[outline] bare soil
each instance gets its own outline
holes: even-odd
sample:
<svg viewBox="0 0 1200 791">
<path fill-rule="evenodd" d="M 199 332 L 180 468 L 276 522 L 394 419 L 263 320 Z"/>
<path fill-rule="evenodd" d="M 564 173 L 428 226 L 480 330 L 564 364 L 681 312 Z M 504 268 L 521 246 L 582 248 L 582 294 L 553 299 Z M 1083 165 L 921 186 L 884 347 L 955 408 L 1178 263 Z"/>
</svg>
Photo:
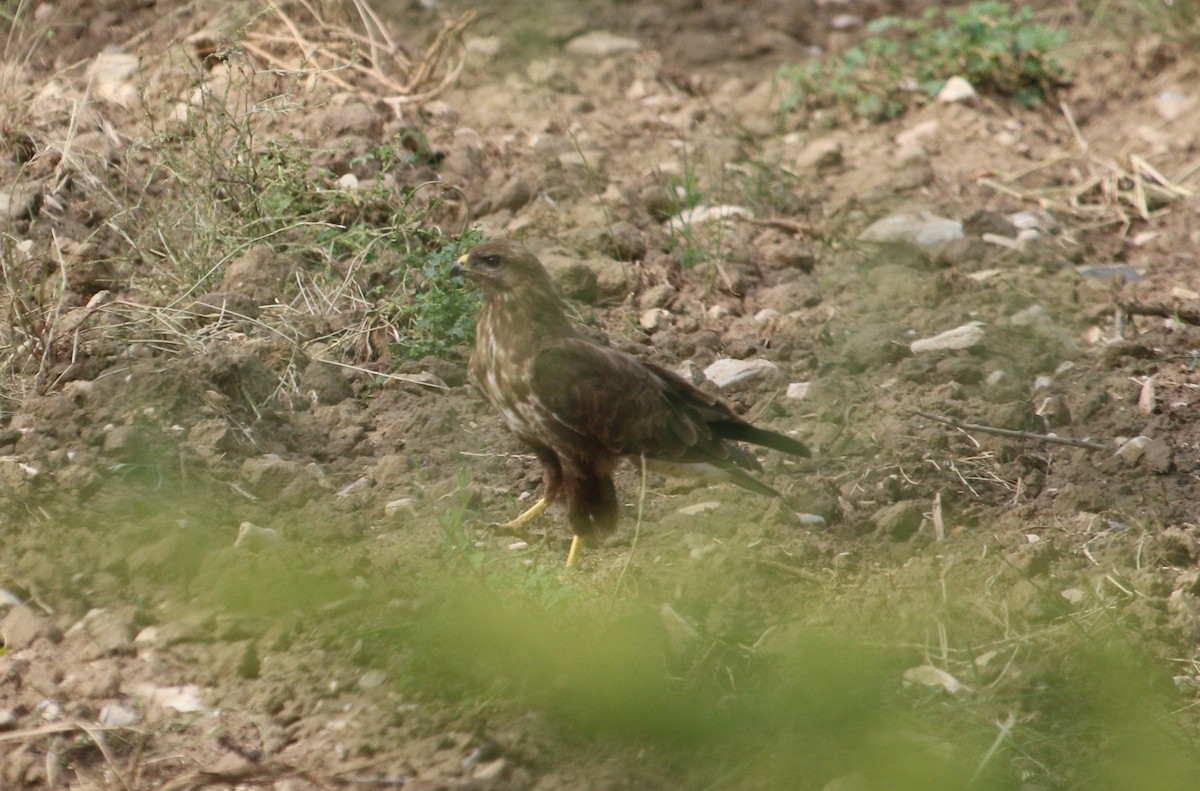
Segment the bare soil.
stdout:
<svg viewBox="0 0 1200 791">
<path fill-rule="evenodd" d="M 989 95 L 969 104 L 927 102 L 882 125 L 858 121 L 836 111 L 780 113 L 777 68 L 863 35 L 838 15 L 919 12 L 917 4 L 624 2 L 481 4 L 463 34 L 465 65 L 435 96 L 397 106 L 364 89 L 304 86 L 249 47 L 224 64 L 201 60 L 202 40 L 233 46 L 254 16 L 225 17 L 224 4 L 71 0 L 30 5 L 54 34 L 5 57 L 21 67 L 1 81 L 23 110 L 0 120 L 0 190 L 36 183 L 38 198 L 4 222 L 8 378 L 0 439 L 3 653 L 0 657 L 0 788 L 463 788 L 890 787 L 851 760 L 835 726 L 791 728 L 773 705 L 819 709 L 821 696 L 774 683 L 808 634 L 886 647 L 884 658 L 828 672 L 832 687 L 890 678 L 862 707 L 920 711 L 942 725 L 931 748 L 903 717 L 884 727 L 916 754 L 958 755 L 988 788 L 1080 788 L 1097 779 L 1122 732 L 1060 731 L 1057 718 L 1097 692 L 1065 669 L 1085 646 L 1115 643 L 1129 650 L 1162 743 L 1147 759 L 1174 767 L 1193 761 L 1200 630 L 1200 421 L 1196 421 L 1199 287 L 1195 59 L 1158 38 L 1111 42 L 1068 14 L 1047 19 L 1076 31 L 1067 59 L 1077 77 L 1054 106 L 1028 109 Z M 314 308 L 307 262 L 281 236 L 198 277 L 168 272 L 171 240 L 132 239 L 125 212 L 172 212 L 154 146 L 186 146 L 187 131 L 151 136 L 147 119 L 189 99 L 196 87 L 243 68 L 293 91 L 257 134 L 323 149 L 312 164 L 368 182 L 453 185 L 428 217 L 452 236 L 467 217 L 487 236 L 520 238 L 557 274 L 585 326 L 614 345 L 676 369 L 700 371 L 718 358 L 771 360 L 776 373 L 722 393 L 738 411 L 817 450 L 811 463 L 764 455 L 767 480 L 825 525 L 796 525 L 780 507 L 733 489 L 621 473 L 626 515 L 620 534 L 570 577 L 559 572 L 568 537 L 553 514 L 544 520 L 545 544 L 531 548 L 482 526 L 511 517 L 538 494 L 540 471 L 465 382 L 465 347 L 408 361 L 364 310 Z M 964 237 L 935 247 L 859 240 L 876 219 L 925 211 L 963 222 Z M 378 12 L 409 53 L 420 53 L 469 4 Z M 672 226 L 682 184 L 708 206 L 739 206 L 736 218 Z M 979 321 L 984 339 L 967 349 L 914 354 L 911 342 Z M 1026 741 L 993 754 L 958 743 L 959 728 L 990 735 L 1008 714 Z M 135 87 L 121 100 L 88 68 L 112 49 L 142 59 L 112 88 Z M 386 174 L 362 158 L 375 146 L 419 129 L 420 145 Z M 598 29 L 637 40 L 638 50 L 578 55 L 569 42 Z M 1133 284 L 1082 278 L 1077 266 L 1126 264 L 1141 274 Z M 347 266 L 325 274 L 369 289 L 388 277 Z M 918 411 L 1025 434 L 1007 437 L 938 423 Z M 167 311 L 203 296 L 191 319 L 165 333 Z M 1016 211 L 1036 219 L 1037 237 L 1017 243 Z M 904 673 L 934 667 L 973 689 L 962 694 L 942 679 Z M 1117 304 L 1166 307 L 1165 316 L 1126 315 Z M 1099 443 L 1101 450 L 1044 442 L 1047 434 Z M 1141 705 L 1102 699 L 1087 704 L 1109 713 Z M 173 53 L 186 67 L 172 73 L 155 58 Z"/>
</svg>

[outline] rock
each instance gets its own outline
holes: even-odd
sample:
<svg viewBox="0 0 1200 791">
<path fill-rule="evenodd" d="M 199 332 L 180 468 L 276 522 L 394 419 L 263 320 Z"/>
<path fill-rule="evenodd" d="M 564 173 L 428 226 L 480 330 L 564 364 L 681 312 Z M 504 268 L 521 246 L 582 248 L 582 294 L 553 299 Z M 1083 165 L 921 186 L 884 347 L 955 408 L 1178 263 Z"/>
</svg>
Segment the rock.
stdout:
<svg viewBox="0 0 1200 791">
<path fill-rule="evenodd" d="M 720 503 L 715 501 L 707 501 L 679 508 L 678 513 L 687 516 L 696 516 L 711 511 L 715 510 L 720 507 Z"/>
<path fill-rule="evenodd" d="M 1141 279 L 1141 275 L 1131 266 L 1124 264 L 1113 264 L 1111 265 L 1086 265 L 1076 266 L 1075 270 L 1084 280 L 1097 282 L 1106 286 L 1115 283 L 1135 283 Z"/>
<path fill-rule="evenodd" d="M 17 729 L 20 724 L 20 720 L 12 708 L 0 709 L 0 732 L 12 731 Z"/>
<path fill-rule="evenodd" d="M 357 191 L 360 186 L 360 182 L 357 176 L 351 172 L 347 172 L 337 179 L 336 183 L 339 188 L 348 191 Z"/>
<path fill-rule="evenodd" d="M 32 181 L 17 184 L 6 190 L 0 190 L 0 218 L 12 220 L 28 220 L 36 216 L 43 203 L 43 184 L 39 181 Z"/>
<path fill-rule="evenodd" d="M 188 432 L 187 439 L 188 445 L 202 457 L 206 459 L 214 459 L 234 451 L 238 445 L 236 434 L 228 422 L 221 418 L 214 418 L 197 422 Z"/>
<path fill-rule="evenodd" d="M 139 722 L 140 716 L 135 710 L 116 704 L 110 704 L 101 708 L 98 719 L 100 725 L 110 728 L 122 728 L 131 726 Z"/>
<path fill-rule="evenodd" d="M 1157 95 L 1154 100 L 1155 109 L 1163 119 L 1169 122 L 1176 120 L 1190 110 L 1197 103 L 1195 98 L 1174 90 L 1164 90 Z"/>
<path fill-rule="evenodd" d="M 238 535 L 235 541 L 235 547 L 243 548 L 254 551 L 279 543 L 283 539 L 278 531 L 272 528 L 264 528 L 247 521 L 242 523 L 239 527 Z"/>
<path fill-rule="evenodd" d="M 389 518 L 394 518 L 399 515 L 412 516 L 416 513 L 415 505 L 416 501 L 412 498 L 405 498 L 397 499 L 386 503 L 384 509 L 385 515 Z"/>
<path fill-rule="evenodd" d="M 0 611 L 5 611 L 11 608 L 22 604 L 22 600 L 17 596 L 8 590 L 0 588 Z"/>
<path fill-rule="evenodd" d="M 660 283 L 646 289 L 638 295 L 637 300 L 638 306 L 644 309 L 655 308 L 663 308 L 667 307 L 675 295 L 676 289 L 668 283 Z"/>
<path fill-rule="evenodd" d="M 276 496 L 295 480 L 305 474 L 303 467 L 299 462 L 285 460 L 274 454 L 268 454 L 263 456 L 247 458 L 242 464 L 241 473 L 254 492 L 262 496 L 267 497 Z"/>
<path fill-rule="evenodd" d="M 683 211 L 669 221 L 670 228 L 678 232 L 687 232 L 692 226 L 717 221 L 722 221 L 737 217 L 748 219 L 753 219 L 753 212 L 746 208 L 733 205 L 725 205 L 709 206 L 700 204 Z"/>
<path fill-rule="evenodd" d="M 770 308 L 764 308 L 754 314 L 753 318 L 756 323 L 762 325 L 769 324 L 776 322 L 782 318 L 782 314 L 778 311 Z"/>
<path fill-rule="evenodd" d="M 793 280 L 759 290 L 756 295 L 758 303 L 764 307 L 775 310 L 782 314 L 787 314 L 806 307 L 812 307 L 820 302 L 821 298 L 817 284 L 814 278 L 807 276 L 800 276 Z"/>
<path fill-rule="evenodd" d="M 103 100 L 125 107 L 130 107 L 138 100 L 138 89 L 135 79 L 139 66 L 139 55 L 106 49 L 98 54 L 88 68 L 88 79 L 95 96 Z"/>
<path fill-rule="evenodd" d="M 723 391 L 738 390 L 755 383 L 776 376 L 779 371 L 778 366 L 765 359 L 742 360 L 723 358 L 714 362 L 704 369 L 704 376 Z"/>
<path fill-rule="evenodd" d="M 565 295 L 586 302 L 591 302 L 602 296 L 610 296 L 623 295 L 628 287 L 628 265 L 617 260 L 600 256 L 590 257 L 581 262 L 577 257 L 556 253 L 545 253 L 540 256 L 541 260 L 548 272 Z M 587 299 L 570 295 L 573 290 L 592 298 Z M 588 284 L 594 284 L 594 291 L 589 293 Z M 580 267 L 589 270 L 591 275 L 581 271 Z"/>
<path fill-rule="evenodd" d="M 115 659 L 100 658 L 88 663 L 87 667 L 80 672 L 73 670 L 68 672 L 62 683 L 62 690 L 70 696 L 96 700 L 109 699 L 118 697 L 122 679 L 122 675 Z M 64 643 L 70 639 L 65 638 Z"/>
<path fill-rule="evenodd" d="M 294 266 L 286 257 L 277 253 L 268 244 L 258 244 L 251 247 L 227 266 L 218 293 L 230 293 L 243 295 L 259 303 L 275 302 L 290 282 Z"/>
<path fill-rule="evenodd" d="M 11 609 L 0 624 L 0 633 L 4 638 L 6 648 L 10 651 L 26 648 L 41 640 L 56 643 L 60 642 L 62 636 L 59 630 L 47 619 L 28 605 L 20 604 Z"/>
<path fill-rule="evenodd" d="M 1162 438 L 1156 438 L 1144 447 L 1143 462 L 1152 473 L 1162 475 L 1170 473 L 1174 468 L 1172 447 L 1168 441 Z"/>
<path fill-rule="evenodd" d="M 557 270 L 554 274 L 554 278 L 559 291 L 566 297 L 587 304 L 592 304 L 597 300 L 600 294 L 597 275 L 595 271 L 580 263 L 575 263 Z"/>
<path fill-rule="evenodd" d="M 149 705 L 173 710 L 180 713 L 189 713 L 206 712 L 207 708 L 202 701 L 200 688 L 194 685 L 161 687 L 145 682 L 130 684 L 124 691 Z"/>
<path fill-rule="evenodd" d="M 529 203 L 537 193 L 536 188 L 520 175 L 513 175 L 496 192 L 490 208 L 494 210 L 506 210 L 515 212 Z"/>
<path fill-rule="evenodd" d="M 929 119 L 906 129 L 897 134 L 894 139 L 899 149 L 911 148 L 922 145 L 922 141 L 936 132 L 940 125 L 939 121 L 935 119 Z"/>
<path fill-rule="evenodd" d="M 930 352 L 967 349 L 981 344 L 985 338 L 982 322 L 973 321 L 929 338 L 913 341 L 910 345 L 910 350 L 915 354 Z"/>
<path fill-rule="evenodd" d="M 909 538 L 917 532 L 924 518 L 922 504 L 914 500 L 904 500 L 892 504 L 881 509 L 874 514 L 872 520 L 878 532 L 898 540 L 904 540 Z"/>
<path fill-rule="evenodd" d="M 977 98 L 976 90 L 967 80 L 959 76 L 951 76 L 937 94 L 937 101 L 948 103 L 973 103 Z"/>
<path fill-rule="evenodd" d="M 824 138 L 811 142 L 800 151 L 795 160 L 795 167 L 799 170 L 806 170 L 810 169 L 825 170 L 842 166 L 844 162 L 843 147 L 840 141 L 832 138 Z"/>
<path fill-rule="evenodd" d="M 809 382 L 793 382 L 788 385 L 785 396 L 790 399 L 801 400 L 807 398 L 811 385 Z"/>
<path fill-rule="evenodd" d="M 357 682 L 357 686 L 361 689 L 367 690 L 377 688 L 384 684 L 387 679 L 387 675 L 384 671 L 378 670 L 369 670 L 360 677 Z"/>
<path fill-rule="evenodd" d="M 352 397 L 354 393 L 352 386 L 340 367 L 315 359 L 305 369 L 299 380 L 298 386 L 302 396 L 315 404 L 334 405 Z"/>
<path fill-rule="evenodd" d="M 617 221 L 601 237 L 601 252 L 619 261 L 636 261 L 645 259 L 647 251 L 647 243 L 645 235 L 641 230 L 631 223 L 623 221 Z"/>
<path fill-rule="evenodd" d="M 1131 438 L 1123 443 L 1116 452 L 1117 456 L 1126 462 L 1131 465 L 1137 463 L 1144 455 L 1148 446 L 1153 442 L 1152 438 L 1142 435 Z"/>
<path fill-rule="evenodd" d="M 100 657 L 123 655 L 131 655 L 135 653 L 133 624 L 131 616 L 127 613 L 119 613 L 101 608 L 91 610 L 78 622 L 69 629 L 64 636 L 65 642 L 83 642 L 89 644 L 86 652 L 89 656 Z"/>
<path fill-rule="evenodd" d="M 569 54 L 577 56 L 596 58 L 603 58 L 627 52 L 634 52 L 642 49 L 639 41 L 635 39 L 619 36 L 606 31 L 592 31 L 573 38 L 566 44 L 565 51 Z"/>
<path fill-rule="evenodd" d="M 661 308 L 651 308 L 643 312 L 639 318 L 639 326 L 644 330 L 651 332 L 661 329 L 669 325 L 671 315 L 669 311 Z"/>
<path fill-rule="evenodd" d="M 964 236 L 961 222 L 935 215 L 927 211 L 923 211 L 916 214 L 896 214 L 877 220 L 859 234 L 858 239 L 862 241 L 879 242 L 908 242 L 927 247 L 934 247 Z"/>
</svg>

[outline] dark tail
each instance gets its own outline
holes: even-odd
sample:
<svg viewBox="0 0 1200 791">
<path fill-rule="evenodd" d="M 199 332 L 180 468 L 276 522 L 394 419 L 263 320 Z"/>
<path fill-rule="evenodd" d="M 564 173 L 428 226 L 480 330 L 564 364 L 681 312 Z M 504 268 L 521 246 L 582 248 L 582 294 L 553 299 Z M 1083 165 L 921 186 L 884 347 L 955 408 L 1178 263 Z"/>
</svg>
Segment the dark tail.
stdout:
<svg viewBox="0 0 1200 791">
<path fill-rule="evenodd" d="M 749 443 L 765 447 L 795 456 L 806 457 L 811 457 L 811 450 L 802 442 L 772 431 L 758 428 L 750 424 L 740 422 L 717 425 L 713 427 L 720 438 Z"/>
</svg>

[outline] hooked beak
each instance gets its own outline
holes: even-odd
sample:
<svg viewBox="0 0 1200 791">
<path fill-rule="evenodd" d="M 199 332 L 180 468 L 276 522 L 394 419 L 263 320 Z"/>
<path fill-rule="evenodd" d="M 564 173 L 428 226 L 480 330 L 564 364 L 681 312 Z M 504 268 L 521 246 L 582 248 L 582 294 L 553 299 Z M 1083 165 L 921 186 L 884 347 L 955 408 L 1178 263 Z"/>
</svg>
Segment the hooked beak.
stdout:
<svg viewBox="0 0 1200 791">
<path fill-rule="evenodd" d="M 449 272 L 453 276 L 465 276 L 471 273 L 467 266 L 468 258 L 468 254 L 462 254 L 450 268 Z"/>
</svg>

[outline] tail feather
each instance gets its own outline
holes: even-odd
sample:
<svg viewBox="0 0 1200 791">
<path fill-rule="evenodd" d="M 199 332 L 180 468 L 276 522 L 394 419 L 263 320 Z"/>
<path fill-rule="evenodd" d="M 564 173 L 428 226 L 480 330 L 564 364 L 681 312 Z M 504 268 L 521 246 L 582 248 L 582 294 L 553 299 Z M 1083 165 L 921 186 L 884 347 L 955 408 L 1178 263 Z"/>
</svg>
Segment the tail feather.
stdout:
<svg viewBox="0 0 1200 791">
<path fill-rule="evenodd" d="M 811 451 L 804 443 L 776 432 L 756 427 L 748 423 L 739 422 L 715 425 L 717 435 L 725 439 L 739 441 L 761 446 L 800 457 L 811 457 Z"/>
</svg>

